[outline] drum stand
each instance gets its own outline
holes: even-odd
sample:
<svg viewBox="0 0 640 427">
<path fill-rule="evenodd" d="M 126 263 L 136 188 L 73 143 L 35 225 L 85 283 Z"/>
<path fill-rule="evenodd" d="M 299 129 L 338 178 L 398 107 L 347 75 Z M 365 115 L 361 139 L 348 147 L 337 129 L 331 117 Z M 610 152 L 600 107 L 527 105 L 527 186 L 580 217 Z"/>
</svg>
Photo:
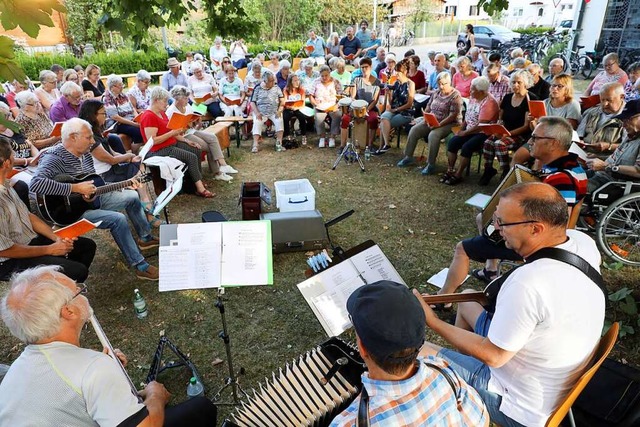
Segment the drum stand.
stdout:
<svg viewBox="0 0 640 427">
<path fill-rule="evenodd" d="M 240 404 L 238 397 L 238 390 L 245 396 L 250 397 L 242 388 L 239 383 L 239 376 L 244 375 L 245 369 L 241 367 L 237 374 L 234 370 L 232 359 L 230 339 L 227 326 L 225 314 L 225 309 L 222 297 L 224 294 L 224 288 L 220 287 L 218 291 L 217 301 L 214 306 L 220 311 L 223 329 L 217 336 L 224 341 L 229 370 L 229 377 L 226 378 L 224 384 L 213 397 L 214 404 L 220 406 L 236 406 Z M 232 402 L 218 402 L 223 391 L 230 386 L 232 390 Z"/>
<path fill-rule="evenodd" d="M 349 124 L 348 129 L 348 139 L 346 144 L 341 151 L 334 163 L 332 169 L 333 171 L 339 165 L 340 161 L 344 159 L 345 163 L 349 164 L 357 161 L 359 165 L 362 172 L 365 172 L 365 166 L 363 161 L 358 152 L 357 140 L 355 144 L 352 139 L 352 132 L 355 118 L 352 118 Z"/>
</svg>

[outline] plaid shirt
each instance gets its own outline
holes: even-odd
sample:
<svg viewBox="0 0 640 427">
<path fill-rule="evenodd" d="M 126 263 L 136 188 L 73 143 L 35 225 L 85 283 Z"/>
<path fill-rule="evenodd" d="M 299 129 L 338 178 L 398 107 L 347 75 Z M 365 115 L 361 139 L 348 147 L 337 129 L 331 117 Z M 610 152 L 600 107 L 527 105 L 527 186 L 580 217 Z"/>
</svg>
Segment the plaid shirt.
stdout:
<svg viewBox="0 0 640 427">
<path fill-rule="evenodd" d="M 501 75 L 499 79 L 495 82 L 490 82 L 489 92 L 496 100 L 499 105 L 505 95 L 511 92 L 510 80 L 507 76 Z"/>
<path fill-rule="evenodd" d="M 370 397 L 369 408 L 370 426 L 405 426 L 409 427 L 428 426 L 456 427 L 477 426 L 487 426 L 489 421 L 488 413 L 478 393 L 457 376 L 444 360 L 430 357 L 425 359 L 418 357 L 419 365 L 418 371 L 411 377 L 402 381 L 383 381 L 370 379 L 366 371 L 362 376 L 363 384 Z M 350 406 L 332 421 L 331 427 L 348 427 L 355 426 L 360 399 L 358 396 Z M 461 391 L 462 410 L 458 411 L 452 388 L 442 374 L 421 362 L 429 362 L 445 369 Z"/>
</svg>

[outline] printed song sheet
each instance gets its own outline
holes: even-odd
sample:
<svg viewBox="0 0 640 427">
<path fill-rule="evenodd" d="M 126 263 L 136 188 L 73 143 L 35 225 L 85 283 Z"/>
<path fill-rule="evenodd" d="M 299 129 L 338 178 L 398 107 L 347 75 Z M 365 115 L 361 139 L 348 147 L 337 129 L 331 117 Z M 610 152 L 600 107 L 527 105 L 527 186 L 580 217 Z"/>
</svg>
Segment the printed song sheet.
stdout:
<svg viewBox="0 0 640 427">
<path fill-rule="evenodd" d="M 161 246 L 159 250 L 159 264 L 160 272 L 159 291 L 211 288 L 225 286 L 262 285 L 273 284 L 271 237 L 269 221 L 244 221 L 238 222 L 182 224 L 177 225 L 176 237 L 167 245 Z"/>
<path fill-rule="evenodd" d="M 222 268 L 223 286 L 262 285 L 273 285 L 271 232 L 270 221 L 238 221 L 223 223 L 222 232 Z"/>
<path fill-rule="evenodd" d="M 347 300 L 353 291 L 362 286 L 380 280 L 390 280 L 405 284 L 403 280 L 379 247 L 375 245 L 326 270 L 321 272 L 297 285 L 300 291 L 323 327 L 328 336 L 335 336 L 339 335 L 351 326 L 346 306 Z"/>
</svg>

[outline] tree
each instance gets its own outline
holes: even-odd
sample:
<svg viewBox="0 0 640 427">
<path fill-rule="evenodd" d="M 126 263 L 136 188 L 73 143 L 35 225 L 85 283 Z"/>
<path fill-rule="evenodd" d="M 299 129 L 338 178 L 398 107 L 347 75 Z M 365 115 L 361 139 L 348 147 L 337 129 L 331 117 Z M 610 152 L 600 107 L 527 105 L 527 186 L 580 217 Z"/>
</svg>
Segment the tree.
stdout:
<svg viewBox="0 0 640 427">
<path fill-rule="evenodd" d="M 245 0 L 242 5 L 250 15 L 257 21 L 256 26 L 261 29 L 259 37 L 269 40 L 296 39 L 305 38 L 308 31 L 318 25 L 318 17 L 321 11 L 321 5 L 315 0 Z"/>
<path fill-rule="evenodd" d="M 509 0 L 478 0 L 478 7 L 480 7 L 491 16 L 492 16 L 508 9 L 509 4 Z"/>
<path fill-rule="evenodd" d="M 149 28 L 175 25 L 179 25 L 184 19 L 188 19 L 190 12 L 197 11 L 199 7 L 207 13 L 206 23 L 209 32 L 225 36 L 230 35 L 245 35 L 255 30 L 253 23 L 242 7 L 241 0 L 107 0 L 105 12 L 100 21 L 107 29 L 120 32 L 124 36 L 132 39 L 136 47 L 141 47 L 144 36 Z"/>
<path fill-rule="evenodd" d="M 369 0 L 343 0 L 339 1 L 331 0 L 320 0 L 321 7 L 320 12 L 319 19 L 325 29 L 331 23 L 339 25 L 358 25 L 361 20 L 365 19 L 372 23 L 373 9 L 373 3 Z"/>
<path fill-rule="evenodd" d="M 97 47 L 106 48 L 105 42 L 108 40 L 108 32 L 103 25 L 99 25 L 99 20 L 103 16 L 106 9 L 106 0 L 70 0 L 66 2 L 67 11 L 66 15 L 67 25 L 66 33 L 69 38 L 75 44 L 81 44 L 92 43 Z"/>
</svg>

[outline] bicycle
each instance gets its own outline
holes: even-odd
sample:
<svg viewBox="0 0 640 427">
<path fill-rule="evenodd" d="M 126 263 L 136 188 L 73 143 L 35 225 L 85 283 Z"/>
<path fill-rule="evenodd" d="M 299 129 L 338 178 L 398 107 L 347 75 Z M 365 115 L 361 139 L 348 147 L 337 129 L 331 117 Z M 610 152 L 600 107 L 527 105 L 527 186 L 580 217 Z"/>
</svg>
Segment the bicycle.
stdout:
<svg viewBox="0 0 640 427">
<path fill-rule="evenodd" d="M 291 59 L 291 54 L 289 50 L 285 50 L 280 46 L 278 46 L 277 50 L 270 50 L 265 46 L 263 53 L 264 54 L 266 59 L 270 58 L 272 54 L 277 54 L 279 60 L 285 60 L 290 61 Z"/>
<path fill-rule="evenodd" d="M 565 65 L 565 72 L 570 72 L 573 77 L 580 75 L 586 80 L 590 78 L 594 70 L 593 61 L 588 55 L 579 53 L 579 51 L 586 46 L 577 45 L 576 50 L 572 50 L 568 59 L 565 54 L 559 53 L 555 55 L 550 59 L 559 58 L 563 60 Z"/>
</svg>

